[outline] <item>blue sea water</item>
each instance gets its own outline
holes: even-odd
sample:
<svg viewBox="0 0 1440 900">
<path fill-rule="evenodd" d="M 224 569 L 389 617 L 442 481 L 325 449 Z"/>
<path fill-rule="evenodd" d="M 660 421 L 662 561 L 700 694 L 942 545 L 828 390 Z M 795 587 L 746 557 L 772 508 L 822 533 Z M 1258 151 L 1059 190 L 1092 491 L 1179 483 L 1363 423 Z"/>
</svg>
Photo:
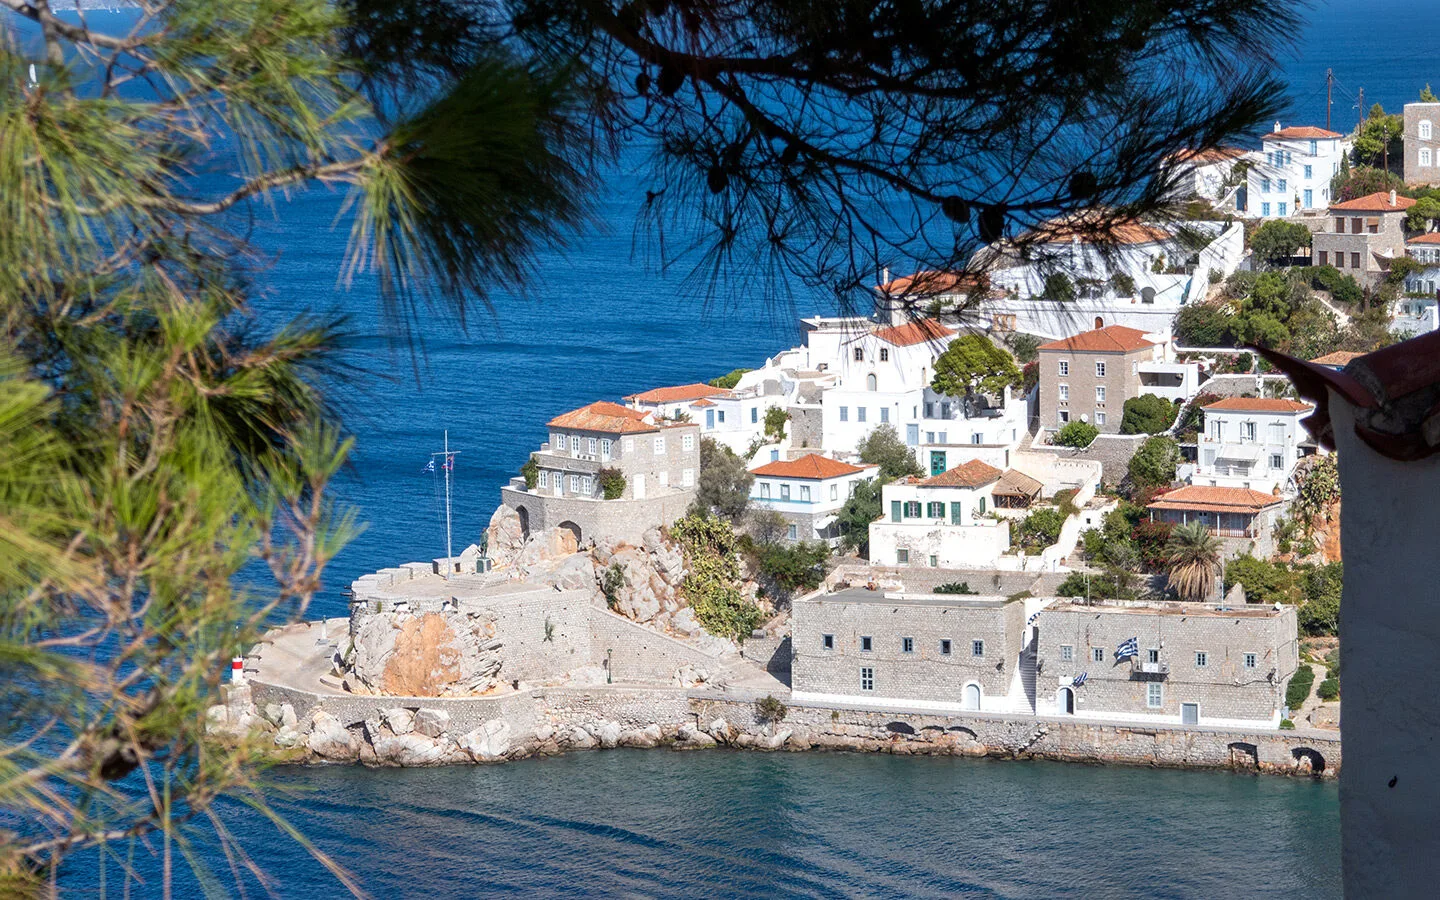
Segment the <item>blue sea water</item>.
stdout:
<svg viewBox="0 0 1440 900">
<path fill-rule="evenodd" d="M 616 752 L 472 769 L 401 771 L 310 769 L 281 771 L 282 811 L 376 896 L 796 896 L 1212 897 L 1225 895 L 1338 897 L 1338 793 L 1332 784 L 1202 773 L 846 755 Z M 464 331 L 442 311 L 423 313 L 419 358 L 385 340 L 373 285 L 339 286 L 346 231 L 339 194 L 317 189 L 253 214 L 256 246 L 273 257 L 257 313 L 271 324 L 303 311 L 345 310 L 356 335 L 348 359 L 367 373 L 335 388 L 359 441 L 339 494 L 358 507 L 369 528 L 333 564 L 311 614 L 341 615 L 344 585 L 364 571 L 444 553 L 443 511 L 437 482 L 419 471 L 448 428 L 451 446 L 462 451 L 455 473 L 456 546 L 475 540 L 498 501 L 498 489 L 542 440 L 549 417 L 581 404 L 655 386 L 712 378 L 798 341 L 797 315 L 831 311 L 815 297 L 769 303 L 747 273 L 731 273 L 716 304 L 706 304 L 682 285 L 681 273 L 658 273 L 636 254 L 635 215 L 643 186 L 630 169 L 642 152 L 629 147 L 598 198 L 599 220 L 564 252 L 548 253 L 524 297 L 498 289 L 494 316 L 475 316 Z M 1396 111 L 1428 82 L 1440 88 L 1440 4 L 1432 0 L 1319 0 L 1279 62 L 1293 103 L 1285 124 L 1325 124 L 1325 69 L 1337 73 L 1333 122 L 1340 131 L 1355 120 L 1355 92 Z M 284 897 L 342 890 L 301 848 L 254 814 L 227 805 L 226 820 Z M 93 860 L 80 859 L 64 873 L 63 887 L 85 894 L 98 883 Z M 225 855 L 201 841 L 199 856 L 226 878 Z"/>
</svg>

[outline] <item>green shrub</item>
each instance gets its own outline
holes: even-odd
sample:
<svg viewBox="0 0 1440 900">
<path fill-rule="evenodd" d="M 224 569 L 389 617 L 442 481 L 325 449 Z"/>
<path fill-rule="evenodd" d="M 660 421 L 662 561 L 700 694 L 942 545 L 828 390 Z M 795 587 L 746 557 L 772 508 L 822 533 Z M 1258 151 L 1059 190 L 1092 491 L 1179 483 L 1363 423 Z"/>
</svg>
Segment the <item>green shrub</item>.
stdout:
<svg viewBox="0 0 1440 900">
<path fill-rule="evenodd" d="M 1064 489 L 1055 493 L 1053 500 L 1062 518 L 1066 519 L 1081 512 L 1073 500 L 1078 493 L 1078 489 Z"/>
<path fill-rule="evenodd" d="M 1006 342 L 1018 362 L 1029 364 L 1038 360 L 1038 347 L 1042 341 L 1037 336 L 1025 333 L 1016 332 L 1006 337 Z"/>
<path fill-rule="evenodd" d="M 1181 458 L 1178 443 L 1166 435 L 1156 435 L 1146 439 L 1128 463 L 1127 470 L 1131 482 L 1137 492 L 1142 493 L 1156 489 L 1169 487 L 1175 480 L 1177 468 Z"/>
<path fill-rule="evenodd" d="M 1338 678 L 1332 677 L 1328 677 L 1322 681 L 1316 691 L 1317 696 L 1322 700 L 1327 701 L 1338 699 L 1340 696 L 1340 683 Z"/>
<path fill-rule="evenodd" d="M 1279 730 L 1294 730 L 1296 726 L 1292 720 L 1288 719 L 1283 719 L 1279 725 Z"/>
<path fill-rule="evenodd" d="M 784 435 L 785 424 L 789 419 L 789 414 L 785 409 L 778 407 L 769 407 L 766 411 L 764 417 L 764 432 L 765 436 L 778 440 Z"/>
<path fill-rule="evenodd" d="M 737 368 L 724 375 L 710 381 L 709 385 L 719 388 L 730 389 L 734 388 L 742 376 L 753 370 L 746 368 Z"/>
<path fill-rule="evenodd" d="M 824 564 L 831 555 L 831 550 L 826 544 L 819 542 L 802 542 L 794 544 L 773 543 L 760 548 L 757 561 L 760 572 L 777 586 L 787 592 L 803 589 L 808 590 L 817 587 L 824 576 Z"/>
<path fill-rule="evenodd" d="M 1043 298 L 1057 302 L 1073 302 L 1076 298 L 1076 293 L 1073 281 L 1064 272 L 1055 272 L 1045 278 Z"/>
<path fill-rule="evenodd" d="M 524 479 L 527 490 L 534 490 L 538 483 L 539 466 L 535 459 L 531 457 L 520 467 L 520 473 Z"/>
<path fill-rule="evenodd" d="M 967 582 L 949 582 L 935 587 L 933 593 L 938 594 L 961 595 L 971 595 L 979 593 L 971 590 Z"/>
<path fill-rule="evenodd" d="M 1168 429 L 1175 420 L 1177 412 L 1177 406 L 1172 402 L 1153 394 L 1142 394 L 1126 400 L 1123 406 L 1123 415 L 1120 430 L 1120 434 L 1157 434 Z"/>
<path fill-rule="evenodd" d="M 1308 665 L 1301 664 L 1286 689 L 1286 705 L 1292 710 L 1299 710 L 1309 696 L 1315 680 L 1314 670 Z"/>
<path fill-rule="evenodd" d="M 1299 629 L 1307 635 L 1335 635 L 1339 633 L 1339 621 L 1343 583 L 1343 563 L 1339 561 L 1308 570 L 1304 575 L 1302 589 L 1304 603 L 1297 612 Z"/>
<path fill-rule="evenodd" d="M 617 609 L 619 592 L 622 588 L 630 586 L 620 563 L 616 562 L 601 572 L 599 586 L 609 608 L 613 610 Z"/>
<path fill-rule="evenodd" d="M 599 470 L 598 479 L 605 500 L 614 500 L 623 497 L 627 482 L 620 469 L 606 467 Z"/>
<path fill-rule="evenodd" d="M 1282 563 L 1274 563 L 1246 555 L 1231 560 L 1225 567 L 1225 581 L 1227 586 L 1238 583 L 1243 585 L 1248 603 L 1276 604 L 1298 604 L 1302 598 L 1299 574 Z"/>
<path fill-rule="evenodd" d="M 755 701 L 754 707 L 757 720 L 763 723 L 771 724 L 783 721 L 788 711 L 786 705 L 772 695 L 768 695 Z"/>
<path fill-rule="evenodd" d="M 1338 678 L 1341 674 L 1340 661 L 1340 653 L 1338 647 L 1327 653 L 1324 660 L 1328 670 L 1328 674 L 1332 677 Z"/>
<path fill-rule="evenodd" d="M 1054 438 L 1054 444 L 1078 448 L 1084 448 L 1089 446 L 1099 434 L 1099 430 L 1094 426 L 1086 422 L 1078 421 L 1072 421 L 1060 428 Z"/>
<path fill-rule="evenodd" d="M 1057 540 L 1064 521 L 1058 509 L 1046 507 L 1036 509 L 1012 527 L 1012 545 L 1020 548 L 1029 553 L 1037 553 Z"/>
<path fill-rule="evenodd" d="M 730 522 L 708 513 L 687 515 L 670 526 L 670 533 L 683 547 L 688 571 L 681 585 L 681 593 L 704 628 L 712 634 L 742 642 L 753 630 L 762 615 L 760 608 L 744 597 L 739 588 L 740 584 L 736 537 Z"/>
</svg>

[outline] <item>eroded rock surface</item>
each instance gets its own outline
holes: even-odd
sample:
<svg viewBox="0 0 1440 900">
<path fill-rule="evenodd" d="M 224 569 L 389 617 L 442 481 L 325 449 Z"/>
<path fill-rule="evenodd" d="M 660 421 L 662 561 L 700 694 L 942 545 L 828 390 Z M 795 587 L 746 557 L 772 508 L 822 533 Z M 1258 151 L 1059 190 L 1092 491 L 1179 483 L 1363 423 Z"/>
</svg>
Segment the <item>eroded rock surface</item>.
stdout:
<svg viewBox="0 0 1440 900">
<path fill-rule="evenodd" d="M 355 636 L 352 673 L 363 686 L 373 692 L 396 696 L 440 696 L 484 693 L 498 685 L 502 664 L 499 654 L 502 644 L 496 634 L 493 614 L 448 612 L 375 616 L 366 620 Z"/>
</svg>

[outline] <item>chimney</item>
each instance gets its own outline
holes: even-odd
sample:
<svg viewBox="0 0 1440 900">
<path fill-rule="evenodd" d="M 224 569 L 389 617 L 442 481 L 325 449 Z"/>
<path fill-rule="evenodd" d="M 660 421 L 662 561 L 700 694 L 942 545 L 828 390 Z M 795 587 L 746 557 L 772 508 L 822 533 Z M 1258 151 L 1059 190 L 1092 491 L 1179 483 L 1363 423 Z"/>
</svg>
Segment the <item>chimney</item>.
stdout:
<svg viewBox="0 0 1440 900">
<path fill-rule="evenodd" d="M 1274 124 L 1274 128 L 1273 131 L 1277 133 L 1281 130 L 1281 122 L 1277 119 Z"/>
<path fill-rule="evenodd" d="M 883 288 L 888 288 L 891 281 L 889 266 L 883 268 L 882 280 L 881 284 Z"/>
<path fill-rule="evenodd" d="M 1392 188 L 1389 195 L 1389 203 L 1391 207 L 1395 207 L 1397 203 L 1397 191 Z"/>
</svg>

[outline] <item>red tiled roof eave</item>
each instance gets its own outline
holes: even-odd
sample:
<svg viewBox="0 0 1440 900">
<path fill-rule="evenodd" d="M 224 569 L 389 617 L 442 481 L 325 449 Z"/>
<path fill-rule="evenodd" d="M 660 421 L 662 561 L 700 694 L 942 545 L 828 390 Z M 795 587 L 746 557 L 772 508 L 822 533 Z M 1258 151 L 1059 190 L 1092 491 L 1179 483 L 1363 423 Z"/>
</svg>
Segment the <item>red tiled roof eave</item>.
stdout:
<svg viewBox="0 0 1440 900">
<path fill-rule="evenodd" d="M 1002 471 L 977 459 L 972 459 L 937 475 L 926 478 L 918 483 L 920 487 L 953 487 L 978 488 L 999 480 L 1003 474 Z"/>
<path fill-rule="evenodd" d="M 1037 350 L 1044 351 L 1087 352 L 1108 352 L 1127 353 L 1155 346 L 1155 342 L 1145 337 L 1145 332 L 1124 326 L 1111 325 L 1040 345 Z"/>
<path fill-rule="evenodd" d="M 1260 412 L 1267 413 L 1292 413 L 1309 411 L 1313 409 L 1312 405 L 1285 398 L 1256 398 L 1228 397 L 1203 407 L 1203 410 Z"/>
<path fill-rule="evenodd" d="M 812 453 L 793 460 L 780 460 L 769 463 L 751 471 L 754 476 L 822 480 L 858 474 L 877 467 L 871 464 L 856 466 Z"/>
<path fill-rule="evenodd" d="M 1390 192 L 1378 192 L 1350 200 L 1331 204 L 1328 210 L 1344 212 L 1398 212 L 1406 210 L 1415 205 L 1418 201 L 1408 197 L 1397 195 L 1394 204 L 1390 204 Z"/>
</svg>

